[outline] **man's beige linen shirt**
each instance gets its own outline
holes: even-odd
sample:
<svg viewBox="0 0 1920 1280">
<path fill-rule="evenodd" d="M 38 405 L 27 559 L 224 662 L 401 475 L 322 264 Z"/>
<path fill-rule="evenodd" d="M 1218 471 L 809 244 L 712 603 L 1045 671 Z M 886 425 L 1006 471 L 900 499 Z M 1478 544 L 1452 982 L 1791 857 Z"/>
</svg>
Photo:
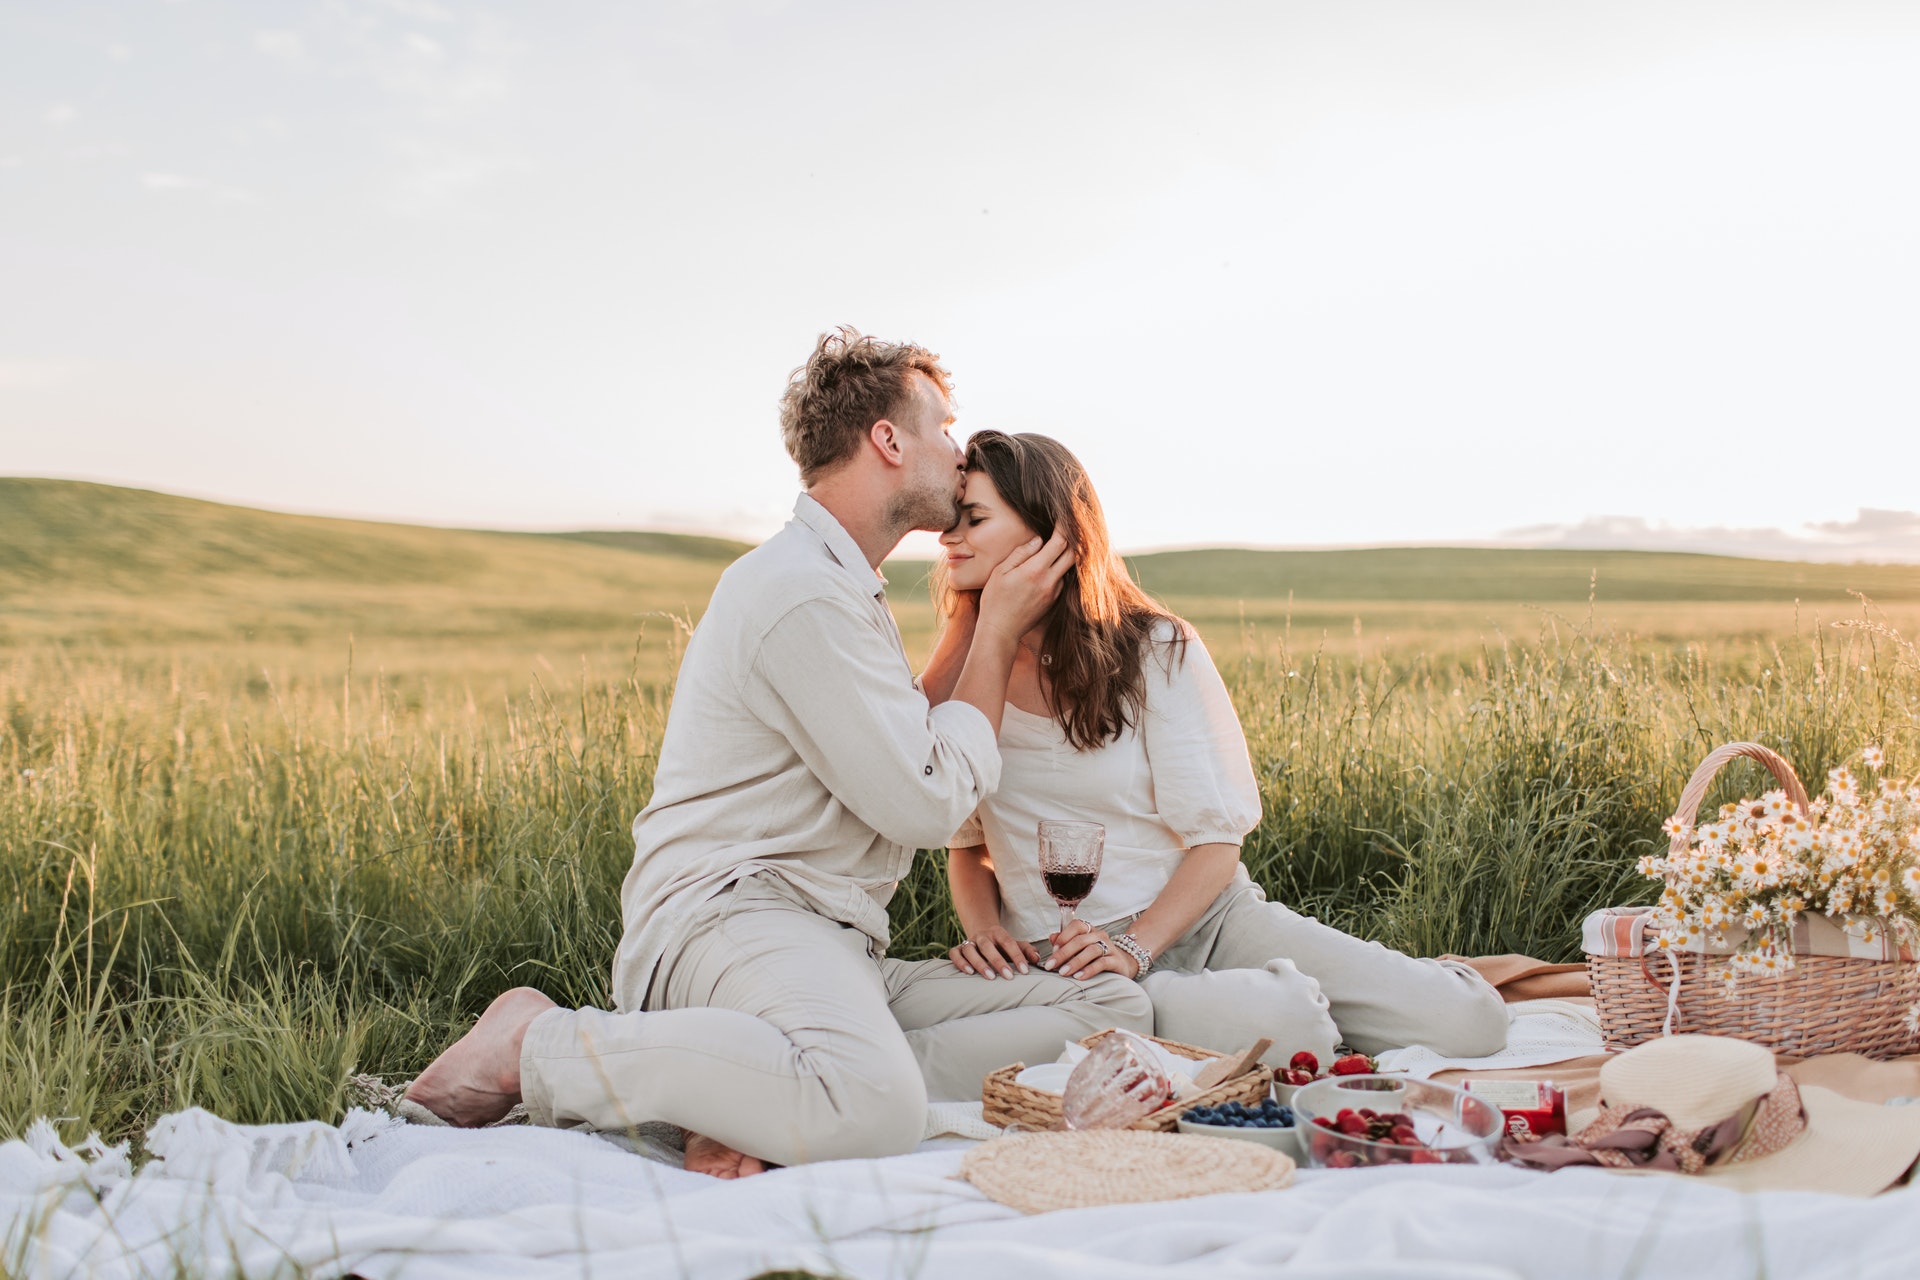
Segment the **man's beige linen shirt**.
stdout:
<svg viewBox="0 0 1920 1280">
<path fill-rule="evenodd" d="M 614 996 L 621 1010 L 642 1010 L 655 970 L 697 923 L 700 905 L 741 877 L 767 872 L 791 885 L 820 914 L 863 931 L 880 955 L 888 940 L 887 903 L 918 847 L 941 847 L 999 782 L 1000 758 L 992 727 L 979 709 L 957 701 L 931 707 L 917 686 L 878 575 L 848 533 L 823 506 L 803 493 L 785 529 L 726 569 L 684 655 L 660 752 L 652 800 L 634 821 L 635 860 L 623 886 L 624 935 L 615 961 Z"/>
</svg>

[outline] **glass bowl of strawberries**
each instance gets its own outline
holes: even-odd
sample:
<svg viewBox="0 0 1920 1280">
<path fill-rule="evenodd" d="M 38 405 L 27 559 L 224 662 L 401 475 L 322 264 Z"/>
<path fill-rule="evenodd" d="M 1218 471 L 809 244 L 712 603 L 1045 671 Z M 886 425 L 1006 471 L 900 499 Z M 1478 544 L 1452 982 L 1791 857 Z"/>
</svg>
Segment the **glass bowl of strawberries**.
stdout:
<svg viewBox="0 0 1920 1280">
<path fill-rule="evenodd" d="M 1303 1050 L 1292 1055 L 1288 1066 L 1274 1069 L 1273 1095 L 1282 1104 L 1289 1103 L 1297 1089 L 1318 1080 L 1338 1077 L 1342 1078 L 1374 1075 L 1377 1071 L 1376 1061 L 1367 1055 L 1351 1053 L 1336 1057 L 1328 1069 L 1323 1071 L 1316 1054 Z"/>
<path fill-rule="evenodd" d="M 1297 1088 L 1290 1103 L 1307 1142 L 1309 1164 L 1317 1167 L 1344 1168 L 1402 1164 L 1494 1164 L 1496 1147 L 1504 1131 L 1504 1118 L 1497 1107 L 1463 1090 L 1434 1082 L 1379 1075 L 1330 1076 Z M 1380 1106 L 1366 1103 L 1369 1091 L 1378 1098 Z M 1371 1091 L 1363 1087 L 1377 1081 L 1381 1087 Z"/>
</svg>

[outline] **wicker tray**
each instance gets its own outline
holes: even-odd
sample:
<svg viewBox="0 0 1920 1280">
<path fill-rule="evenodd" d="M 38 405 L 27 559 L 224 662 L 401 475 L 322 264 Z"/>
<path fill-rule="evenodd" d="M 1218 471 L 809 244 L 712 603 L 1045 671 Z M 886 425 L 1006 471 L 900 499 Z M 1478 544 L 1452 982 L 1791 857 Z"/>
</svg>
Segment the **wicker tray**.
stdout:
<svg viewBox="0 0 1920 1280">
<path fill-rule="evenodd" d="M 1015 1078 L 1026 1064 L 1016 1063 L 988 1074 L 982 1081 L 983 1118 L 990 1124 L 1032 1131 L 1064 1129 L 1061 1096 L 1015 1083 Z M 1256 1062 L 1251 1069 L 1210 1089 L 1161 1108 L 1127 1128 L 1172 1132 L 1179 1114 L 1192 1107 L 1238 1101 L 1253 1107 L 1268 1095 L 1272 1081 L 1269 1069 Z M 1176 1055 L 1198 1061 L 1221 1057 L 1222 1053 L 1156 1037 L 1145 1037 Z M 1080 1041 L 1089 1048 L 1107 1032 L 1099 1032 Z"/>
<path fill-rule="evenodd" d="M 1681 982 L 1671 1032 L 1729 1036 L 1797 1057 L 1848 1051 L 1883 1060 L 1920 1051 L 1920 1038 L 1907 1029 L 1908 1012 L 1920 999 L 1920 962 L 1863 957 L 1797 955 L 1793 969 L 1779 979 L 1746 978 L 1728 992 L 1714 976 L 1709 955 L 1668 951 L 1659 957 L 1587 955 L 1587 966 L 1606 1047 L 1617 1051 L 1661 1036 L 1666 1029 L 1671 984 L 1677 975 Z M 1807 813 L 1808 796 L 1787 760 L 1760 744 L 1734 742 L 1709 753 L 1685 787 L 1675 814 L 1690 825 L 1713 778 L 1725 763 L 1740 756 L 1757 760 L 1773 774 L 1794 804 Z M 1674 836 L 1674 851 L 1684 850 L 1687 837 Z"/>
</svg>

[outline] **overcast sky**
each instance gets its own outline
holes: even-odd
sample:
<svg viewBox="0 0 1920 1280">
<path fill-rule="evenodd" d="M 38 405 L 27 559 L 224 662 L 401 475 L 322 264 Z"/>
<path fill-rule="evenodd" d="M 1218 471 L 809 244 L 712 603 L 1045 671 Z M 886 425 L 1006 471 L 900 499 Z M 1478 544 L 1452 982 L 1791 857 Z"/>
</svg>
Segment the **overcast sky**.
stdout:
<svg viewBox="0 0 1920 1280">
<path fill-rule="evenodd" d="M 487 526 L 666 526 L 763 536 L 782 521 L 797 484 L 775 432 L 775 399 L 819 329 L 842 322 L 933 346 L 954 370 L 962 425 L 1057 434 L 1090 465 L 1122 546 L 1483 539 L 1514 530 L 1881 528 L 1920 505 L 1920 5 L 1909 3 L 1468 2 L 787 4 L 83 3 L 0 3 L 0 473 L 87 477 L 289 509 Z"/>
</svg>

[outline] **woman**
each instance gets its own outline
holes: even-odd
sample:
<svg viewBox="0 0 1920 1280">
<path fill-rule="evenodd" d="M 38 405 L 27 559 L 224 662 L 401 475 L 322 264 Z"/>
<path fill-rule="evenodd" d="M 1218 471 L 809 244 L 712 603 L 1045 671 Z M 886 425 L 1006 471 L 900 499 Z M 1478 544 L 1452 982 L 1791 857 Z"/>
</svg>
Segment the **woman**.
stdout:
<svg viewBox="0 0 1920 1280">
<path fill-rule="evenodd" d="M 1250 1011 L 1217 1036 L 1274 1035 L 1280 1060 L 1303 1048 L 1326 1060 L 1337 1042 L 1370 1053 L 1419 1042 L 1452 1057 L 1483 1056 L 1504 1047 L 1508 1019 L 1500 995 L 1466 965 L 1407 956 L 1348 935 L 1268 901 L 1240 863 L 1240 843 L 1260 819 L 1260 802 L 1241 727 L 1223 684 L 1196 632 L 1136 587 L 1110 545 L 1101 508 L 1079 460 L 1050 437 L 984 431 L 969 441 L 963 517 L 941 540 L 947 554 L 935 572 L 935 595 L 946 622 L 927 673 L 928 694 L 938 699 L 963 660 L 975 626 L 978 591 L 999 561 L 1020 545 L 1062 529 L 1077 561 L 1047 619 L 1021 638 L 1001 733 L 1002 777 L 999 788 L 950 843 L 949 885 L 968 940 L 950 953 L 956 968 L 989 980 L 1036 963 L 1080 979 L 1104 972 L 1145 977 L 1165 1035 L 1191 1002 L 1208 1003 L 1209 980 L 1158 977 L 1237 970 L 1233 996 L 1211 1004 Z M 1104 867 L 1080 915 L 1063 933 L 1038 868 L 1036 823 L 1049 818 L 1091 820 L 1106 825 Z M 1257 1013 L 1239 994 L 1258 987 Z"/>
</svg>

